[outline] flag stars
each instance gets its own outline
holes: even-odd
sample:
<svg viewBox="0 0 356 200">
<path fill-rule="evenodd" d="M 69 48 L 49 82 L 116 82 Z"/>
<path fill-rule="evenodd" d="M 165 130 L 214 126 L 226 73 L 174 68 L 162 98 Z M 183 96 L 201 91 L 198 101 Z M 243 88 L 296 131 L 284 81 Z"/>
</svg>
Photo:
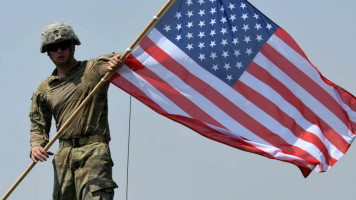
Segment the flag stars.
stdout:
<svg viewBox="0 0 356 200">
<path fill-rule="evenodd" d="M 200 56 L 198 57 L 201 61 L 205 59 L 205 54 L 200 54 Z"/>
<path fill-rule="evenodd" d="M 237 64 L 235 66 L 239 69 L 241 69 L 243 67 L 242 62 L 237 62 Z"/>
<path fill-rule="evenodd" d="M 233 38 L 233 42 L 231 42 L 235 45 L 237 45 L 238 42 L 239 44 L 238 38 Z"/>
<path fill-rule="evenodd" d="M 234 34 L 237 30 L 237 26 L 233 26 L 231 30 Z"/>
<path fill-rule="evenodd" d="M 244 20 L 246 20 L 248 18 L 248 14 L 246 13 L 244 14 L 240 17 Z"/>
<path fill-rule="evenodd" d="M 212 26 L 216 23 L 216 19 L 211 19 L 210 23 Z"/>
<path fill-rule="evenodd" d="M 200 32 L 198 36 L 199 37 L 201 38 L 205 36 L 205 33 L 204 32 Z"/>
<path fill-rule="evenodd" d="M 176 12 L 176 13 L 175 17 L 179 20 L 180 17 L 182 17 L 181 12 Z"/>
<path fill-rule="evenodd" d="M 180 48 L 192 57 L 196 62 L 201 64 L 206 63 L 205 68 L 230 85 L 235 82 L 257 53 L 263 44 L 270 36 L 275 27 L 274 23 L 265 18 L 262 14 L 257 11 L 250 10 L 250 5 L 245 1 L 229 1 L 224 4 L 216 0 L 183 0 L 183 10 L 176 10 L 170 15 L 166 15 L 171 18 L 165 22 L 162 20 L 158 27 L 161 33 L 171 40 Z"/>
<path fill-rule="evenodd" d="M 227 21 L 226 17 L 222 17 L 220 21 L 224 24 L 224 23 L 228 22 Z"/>
<path fill-rule="evenodd" d="M 200 12 L 198 13 L 201 17 L 205 14 L 205 10 L 200 10 Z"/>
<path fill-rule="evenodd" d="M 193 16 L 193 11 L 188 11 L 186 15 L 189 17 L 189 18 Z"/>
<path fill-rule="evenodd" d="M 216 9 L 217 8 L 211 8 L 210 12 L 212 15 L 217 12 Z"/>
<path fill-rule="evenodd" d="M 223 56 L 226 60 L 226 56 L 227 58 L 229 56 L 228 51 L 223 51 L 222 57 Z"/>
<path fill-rule="evenodd" d="M 221 44 L 224 46 L 228 44 L 227 41 L 227 39 L 224 40 L 223 38 Z"/>
<path fill-rule="evenodd" d="M 211 30 L 210 34 L 212 37 L 216 34 L 216 30 L 214 29 L 215 30 Z"/>
<path fill-rule="evenodd" d="M 206 2 L 203 0 L 198 0 L 198 3 L 201 5 Z"/>
<path fill-rule="evenodd" d="M 237 58 L 240 54 L 241 56 L 240 50 L 234 50 L 234 54 Z"/>
<path fill-rule="evenodd" d="M 212 49 L 215 45 L 216 47 L 216 42 L 215 41 L 211 41 L 209 47 L 210 45 Z"/>
<path fill-rule="evenodd" d="M 200 42 L 198 46 L 200 49 L 204 48 L 205 47 L 204 43 Z"/>
<path fill-rule="evenodd" d="M 187 0 L 186 2 L 188 5 L 189 6 L 193 4 L 192 0 Z"/>
<path fill-rule="evenodd" d="M 247 48 L 246 52 L 245 53 L 249 55 L 249 56 L 253 53 L 251 48 Z"/>
<path fill-rule="evenodd" d="M 261 24 L 257 24 L 257 22 L 254 28 L 258 29 L 257 30 L 257 31 L 262 28 Z"/>
<path fill-rule="evenodd" d="M 228 8 L 230 8 L 232 11 L 235 7 L 235 5 L 231 3 L 230 4 Z"/>
<path fill-rule="evenodd" d="M 188 24 L 186 26 L 189 28 L 193 27 L 193 22 L 188 22 Z"/>
<path fill-rule="evenodd" d="M 245 39 L 244 40 L 246 43 L 247 44 L 251 41 L 250 36 L 245 36 Z"/>
<path fill-rule="evenodd" d="M 165 25 L 164 31 L 165 30 L 167 32 L 171 30 L 170 25 Z"/>
<path fill-rule="evenodd" d="M 189 33 L 189 31 L 186 36 L 188 39 L 194 38 L 193 37 L 193 33 Z"/>
<path fill-rule="evenodd" d="M 220 31 L 223 35 L 227 33 L 227 28 L 222 28 L 222 30 Z"/>
<path fill-rule="evenodd" d="M 210 57 L 214 60 L 216 57 L 217 59 L 217 56 L 215 52 L 211 52 L 211 53 Z M 216 66 L 217 66 L 217 65 L 216 64 Z"/>
<path fill-rule="evenodd" d="M 249 29 L 249 25 L 248 24 L 244 24 L 242 29 L 246 31 L 245 32 Z"/>
<path fill-rule="evenodd" d="M 202 28 L 204 25 L 205 27 L 205 21 L 200 21 L 200 23 L 198 25 Z"/>
<path fill-rule="evenodd" d="M 225 63 L 223 68 L 226 68 L 224 69 L 228 70 L 232 67 L 230 67 L 230 63 Z"/>
<path fill-rule="evenodd" d="M 177 35 L 175 39 L 178 41 L 183 38 L 180 36 L 182 35 Z"/>
<path fill-rule="evenodd" d="M 229 19 L 233 22 L 235 19 L 236 21 L 236 19 L 235 15 L 231 15 Z"/>
<path fill-rule="evenodd" d="M 192 44 L 188 44 L 186 48 L 190 51 L 192 48 L 193 50 L 193 45 Z"/>
</svg>

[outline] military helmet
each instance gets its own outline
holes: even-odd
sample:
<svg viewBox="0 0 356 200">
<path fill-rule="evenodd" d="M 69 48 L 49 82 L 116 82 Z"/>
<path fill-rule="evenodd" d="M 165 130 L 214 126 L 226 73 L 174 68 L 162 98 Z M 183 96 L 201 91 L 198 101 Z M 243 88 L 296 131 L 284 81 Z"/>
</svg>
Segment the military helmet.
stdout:
<svg viewBox="0 0 356 200">
<path fill-rule="evenodd" d="M 47 52 L 46 51 L 45 47 L 50 44 L 57 43 L 67 40 L 71 40 L 74 41 L 74 44 L 78 45 L 82 44 L 81 43 L 78 38 L 71 26 L 63 22 L 57 22 L 44 27 L 41 36 L 41 47 L 40 49 L 41 53 Z"/>
</svg>

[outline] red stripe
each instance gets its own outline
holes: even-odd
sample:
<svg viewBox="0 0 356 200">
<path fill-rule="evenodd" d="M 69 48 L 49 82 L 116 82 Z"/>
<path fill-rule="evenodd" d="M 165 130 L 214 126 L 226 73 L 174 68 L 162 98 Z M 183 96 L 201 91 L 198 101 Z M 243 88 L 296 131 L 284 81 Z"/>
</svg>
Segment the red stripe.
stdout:
<svg viewBox="0 0 356 200">
<path fill-rule="evenodd" d="M 337 148 L 343 153 L 347 153 L 346 152 L 350 145 L 336 132 L 326 123 L 321 119 L 311 110 L 306 106 L 296 97 L 292 91 L 291 91 L 282 83 L 263 68 L 259 66 L 255 63 L 251 63 L 251 65 L 245 70 L 251 74 L 258 79 L 266 84 L 280 94 L 283 98 L 297 109 L 300 110 L 299 111 L 306 120 L 315 125 L 318 126 L 326 138 Z"/>
<path fill-rule="evenodd" d="M 296 42 L 286 31 L 281 28 L 278 28 L 274 34 L 286 43 L 293 49 L 297 52 L 307 60 L 308 60 L 307 56 L 306 55 L 299 46 Z"/>
<path fill-rule="evenodd" d="M 197 120 L 180 116 L 170 114 L 165 111 L 157 104 L 138 88 L 134 85 L 128 80 L 121 76 L 116 72 L 110 79 L 109 81 L 120 88 L 136 98 L 143 103 L 158 113 L 172 120 L 182 124 L 192 129 L 203 136 L 208 138 L 239 149 L 242 150 L 253 153 L 258 154 L 271 159 L 277 159 L 266 152 L 265 152 L 257 148 L 244 140 L 249 141 L 243 138 L 241 139 L 223 134 L 207 126 L 203 123 Z M 306 163 L 298 160 L 286 161 L 287 162 L 294 164 L 305 170 L 309 173 L 304 174 L 305 177 L 311 173 L 311 169 L 307 167 Z M 133 62 L 125 62 L 125 64 L 133 65 Z"/>
<path fill-rule="evenodd" d="M 273 63 L 281 70 L 302 87 L 315 98 L 327 108 L 336 116 L 347 126 L 349 130 L 351 130 L 351 126 L 347 117 L 347 114 L 334 98 L 333 98 L 322 88 L 306 75 L 300 69 L 295 66 L 278 52 L 272 47 L 266 43 L 262 48 L 260 52 L 263 54 Z"/>
<path fill-rule="evenodd" d="M 324 81 L 325 82 L 329 85 L 335 87 L 340 95 L 343 102 L 347 105 L 349 105 L 352 110 L 356 112 L 356 100 L 355 96 L 354 96 L 339 86 L 325 78 L 319 71 L 315 66 L 313 67 L 317 70 Z M 279 28 L 275 33 L 276 36 L 278 37 L 302 56 L 306 59 L 308 60 L 308 59 L 305 54 L 299 46 L 291 36 L 285 31 L 281 28 Z"/>
<path fill-rule="evenodd" d="M 185 112 L 193 118 L 198 118 L 204 122 L 215 126 L 224 128 L 224 126 L 222 125 L 204 111 L 196 105 L 174 88 L 154 73 L 144 66 L 136 59 L 132 57 L 129 61 L 126 62 L 128 67 L 134 67 L 137 73 L 165 96 L 173 102 Z"/>
<path fill-rule="evenodd" d="M 268 99 L 257 92 L 244 83 L 240 81 L 233 87 L 241 94 L 251 102 L 253 103 L 266 113 L 272 117 L 282 125 L 293 133 L 298 138 L 311 143 L 315 145 L 323 154 L 325 158 L 325 161 L 329 166 L 335 164 L 331 162 L 331 158 L 335 163 L 337 160 L 330 157 L 329 153 L 323 142 L 315 135 L 309 132 L 304 130 L 303 128 L 299 126 L 293 118 L 288 115 L 276 105 Z"/>
<path fill-rule="evenodd" d="M 248 140 L 244 138 L 241 139 L 224 134 L 221 133 L 207 126 L 203 123 L 197 120 L 181 116 L 174 115 L 170 114 L 165 111 L 157 104 L 138 88 L 116 72 L 110 79 L 109 81 L 115 85 L 119 87 L 130 94 L 149 107 L 160 114 L 172 120 L 182 124 L 192 129 L 203 136 L 213 140 L 233 147 L 242 150 L 253 153 L 258 154 L 271 159 L 277 159 L 268 153 L 254 146 L 247 142 Z M 306 164 L 306 163 L 299 160 L 287 160 L 287 162 L 294 164 L 298 166 L 302 169 L 310 173 L 303 173 L 305 177 L 310 174 L 311 170 Z M 134 64 L 133 62 L 124 62 L 129 65 Z"/>
<path fill-rule="evenodd" d="M 185 82 L 203 95 L 211 101 L 231 117 L 237 121 L 252 132 L 275 146 L 283 146 L 285 153 L 300 157 L 311 163 L 317 163 L 320 162 L 310 154 L 302 149 L 288 144 L 279 136 L 273 133 L 266 128 L 260 124 L 254 119 L 239 108 L 233 104 L 209 85 L 200 80 L 188 71 L 182 66 L 173 59 L 165 52 L 154 44 L 149 38 L 144 38 L 141 42 L 140 46 L 150 55 L 161 64 L 173 73 L 182 78 Z"/>
<path fill-rule="evenodd" d="M 143 103 L 151 108 L 155 108 L 153 109 L 158 113 L 162 114 L 166 112 L 158 105 L 158 104 L 153 101 L 144 93 L 137 87 L 119 74 L 117 72 L 110 77 L 109 81 L 113 84 L 120 88 L 129 94 L 133 96 Z M 126 61 L 125 64 L 127 63 Z"/>
</svg>

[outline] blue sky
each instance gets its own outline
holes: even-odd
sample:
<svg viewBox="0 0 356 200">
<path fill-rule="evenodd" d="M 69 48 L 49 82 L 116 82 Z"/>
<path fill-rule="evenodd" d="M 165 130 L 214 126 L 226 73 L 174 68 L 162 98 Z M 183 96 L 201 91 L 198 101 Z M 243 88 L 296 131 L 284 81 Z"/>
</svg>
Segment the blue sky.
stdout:
<svg viewBox="0 0 356 200">
<path fill-rule="evenodd" d="M 208 200 L 224 199 L 229 200 L 237 199 L 242 200 L 272 199 L 277 200 L 321 199 L 328 200 L 335 199 L 352 200 L 356 195 L 356 145 L 351 146 L 349 152 L 328 172 L 323 174 L 313 173 L 306 180 L 295 166 L 241 151 L 210 140 L 178 124 L 158 115 L 136 100 L 132 99 L 130 138 L 129 174 L 127 183 L 127 166 L 130 101 L 129 95 L 112 85 L 109 91 L 109 113 L 112 141 L 110 145 L 114 163 L 114 178 L 120 187 L 116 191 L 115 199 L 126 199 L 126 189 L 128 185 L 128 199 L 133 200 L 139 199 L 156 200 L 164 199 L 177 200 L 203 199 Z M 62 1 L 45 0 L 33 1 L 12 0 L 2 2 L 0 9 L 0 77 L 1 92 L 0 103 L 0 127 L 1 133 L 0 150 L 3 154 L 0 169 L 0 193 L 1 197 L 31 162 L 29 158 L 29 118 L 30 98 L 40 82 L 50 74 L 54 67 L 47 55 L 40 53 L 40 35 L 43 27 L 57 21 L 64 21 L 72 25 L 83 45 L 76 47 L 76 59 L 83 60 L 114 52 L 122 52 L 126 49 L 164 4 L 164 0 L 147 1 L 141 0 L 112 0 L 96 1 L 92 0 Z M 356 95 L 355 79 L 356 69 L 355 47 L 356 43 L 356 14 L 353 10 L 356 6 L 356 2 L 348 0 L 301 0 L 297 1 L 275 0 L 250 0 L 253 5 L 292 35 L 311 61 L 325 77 Z M 12 194 L 9 199 L 51 199 L 53 180 L 51 158 L 49 162 L 38 164 Z M 50 150 L 55 152 L 58 147 L 57 142 Z M 52 128 L 52 137 L 56 131 Z"/>
</svg>

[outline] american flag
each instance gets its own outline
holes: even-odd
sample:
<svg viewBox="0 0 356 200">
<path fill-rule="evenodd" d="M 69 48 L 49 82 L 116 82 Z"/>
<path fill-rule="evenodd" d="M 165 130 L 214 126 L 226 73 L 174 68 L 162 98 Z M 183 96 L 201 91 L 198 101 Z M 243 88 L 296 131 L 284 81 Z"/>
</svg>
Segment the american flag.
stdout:
<svg viewBox="0 0 356 200">
<path fill-rule="evenodd" d="M 203 136 L 239 149 L 262 155 L 266 157 L 292 163 L 298 166 L 306 178 L 312 170 L 324 173 L 345 154 L 355 137 L 356 108 L 355 97 L 340 87 L 324 78 L 310 62 L 294 40 L 287 33 L 248 2 L 244 0 L 178 0 L 158 23 L 142 40 L 126 60 L 124 66 L 109 80 L 157 112 L 196 131 Z"/>
</svg>

